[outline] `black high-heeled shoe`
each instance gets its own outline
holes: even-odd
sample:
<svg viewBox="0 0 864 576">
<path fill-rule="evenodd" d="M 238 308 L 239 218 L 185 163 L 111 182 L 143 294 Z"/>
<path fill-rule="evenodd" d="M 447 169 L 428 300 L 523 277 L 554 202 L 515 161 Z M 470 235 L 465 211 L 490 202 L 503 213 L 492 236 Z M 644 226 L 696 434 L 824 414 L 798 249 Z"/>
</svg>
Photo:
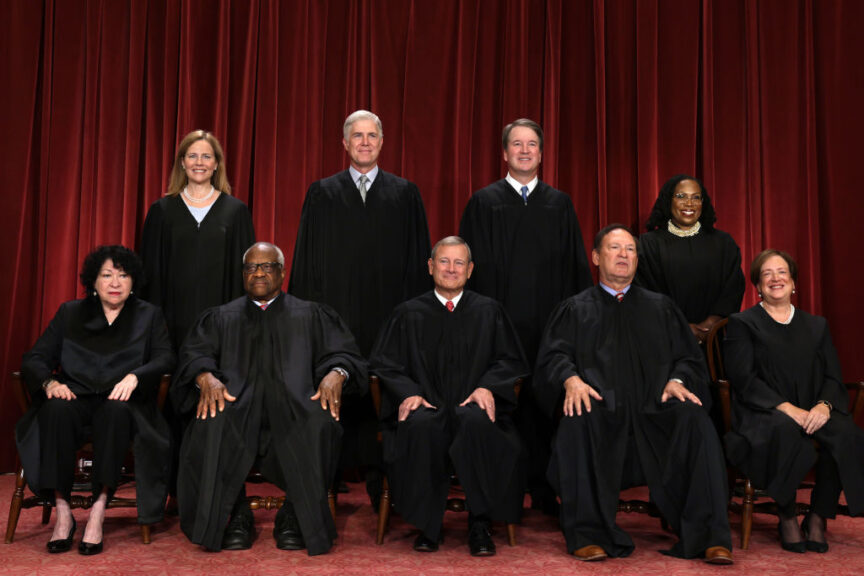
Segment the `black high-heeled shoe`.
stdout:
<svg viewBox="0 0 864 576">
<path fill-rule="evenodd" d="M 63 539 L 50 540 L 46 545 L 49 553 L 61 553 L 69 551 L 71 549 L 77 525 L 74 516 L 72 518 L 72 525 L 67 537 Z"/>
<path fill-rule="evenodd" d="M 782 527 L 782 520 L 778 522 L 778 531 L 781 543 L 782 549 L 791 552 L 804 554 L 806 551 L 806 545 L 804 541 L 792 542 L 787 542 L 784 538 Z"/>
<path fill-rule="evenodd" d="M 828 551 L 829 546 L 826 540 L 821 542 L 809 539 L 809 528 L 810 514 L 807 514 L 802 521 L 801 529 L 806 541 L 805 544 L 807 550 L 819 553 L 824 553 Z M 822 527 L 823 539 L 825 536 L 825 522 L 822 518 Z"/>
<path fill-rule="evenodd" d="M 103 542 L 101 541 L 95 544 L 91 543 L 84 542 L 83 538 L 78 547 L 79 554 L 86 556 L 100 554 L 103 550 Z"/>
</svg>

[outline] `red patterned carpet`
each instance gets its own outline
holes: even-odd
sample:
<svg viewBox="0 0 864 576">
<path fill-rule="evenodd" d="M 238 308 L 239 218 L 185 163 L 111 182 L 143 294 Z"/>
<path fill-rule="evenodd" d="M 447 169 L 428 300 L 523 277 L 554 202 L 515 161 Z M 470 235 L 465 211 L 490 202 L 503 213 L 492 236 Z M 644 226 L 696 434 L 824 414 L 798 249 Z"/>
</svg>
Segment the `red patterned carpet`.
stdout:
<svg viewBox="0 0 864 576">
<path fill-rule="evenodd" d="M 734 550 L 736 564 L 730 567 L 711 567 L 700 561 L 669 558 L 657 552 L 670 546 L 674 537 L 660 530 L 659 521 L 640 514 L 621 514 L 618 522 L 633 535 L 637 548 L 631 557 L 584 565 L 567 556 L 556 521 L 529 510 L 517 533 L 518 546 L 508 548 L 503 526 L 494 534 L 499 553 L 494 558 L 471 558 L 467 549 L 467 522 L 465 514 L 448 513 L 445 522 L 445 540 L 439 552 L 430 554 L 415 553 L 411 548 L 415 532 L 395 515 L 383 546 L 374 543 L 377 516 L 373 513 L 360 484 L 349 484 L 352 492 L 340 495 L 336 518 L 340 536 L 330 554 L 311 558 L 304 552 L 287 552 L 276 549 L 271 534 L 275 511 L 256 511 L 258 538 L 250 551 L 209 553 L 192 544 L 181 534 L 176 517 L 154 527 L 151 545 L 143 545 L 131 510 L 109 510 L 105 525 L 105 552 L 97 557 L 81 557 L 76 551 L 50 556 L 44 548 L 51 531 L 41 524 L 39 510 L 23 510 L 13 545 L 0 544 L 0 574 L 91 575 L 146 574 L 150 576 L 183 574 L 236 575 L 342 574 L 346 575 L 399 574 L 520 574 L 569 574 L 575 572 L 598 574 L 631 574 L 671 576 L 708 573 L 777 575 L 828 574 L 862 574 L 864 570 L 864 519 L 839 519 L 829 523 L 830 552 L 822 556 L 810 552 L 802 556 L 782 551 L 777 542 L 775 516 L 755 515 L 750 550 Z M 15 481 L 11 474 L 0 476 L 0 509 L 6 515 Z M 80 537 L 87 511 L 74 511 L 80 525 L 76 536 Z M 258 485 L 249 487 L 249 494 L 276 493 Z M 733 539 L 738 543 L 737 515 L 732 515 Z M 632 491 L 632 497 L 644 496 L 644 491 Z"/>
</svg>

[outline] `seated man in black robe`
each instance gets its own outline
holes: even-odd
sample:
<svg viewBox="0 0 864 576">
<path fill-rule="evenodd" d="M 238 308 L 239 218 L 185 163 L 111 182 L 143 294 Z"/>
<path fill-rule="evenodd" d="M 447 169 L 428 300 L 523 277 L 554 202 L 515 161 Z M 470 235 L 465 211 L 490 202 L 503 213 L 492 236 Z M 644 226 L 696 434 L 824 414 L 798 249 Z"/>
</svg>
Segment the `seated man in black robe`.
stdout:
<svg viewBox="0 0 864 576">
<path fill-rule="evenodd" d="M 181 448 L 178 481 L 178 501 L 182 531 L 194 542 L 212 550 L 249 548 L 254 538 L 253 518 L 245 496 L 245 478 L 254 464 L 264 476 L 286 491 L 285 502 L 276 517 L 274 536 L 279 549 L 307 549 L 310 555 L 328 552 L 337 534 L 328 505 L 326 488 L 333 481 L 341 440 L 341 429 L 338 422 L 342 393 L 367 389 L 366 366 L 350 333 L 337 314 L 327 306 L 297 299 L 280 291 L 285 277 L 283 253 L 273 244 L 257 243 L 247 251 L 242 262 L 246 296 L 204 312 L 184 343 L 172 389 L 172 399 L 181 413 L 195 411 L 196 417 L 186 430 Z"/>
<path fill-rule="evenodd" d="M 539 352 L 535 382 L 539 401 L 550 415 L 563 403 L 563 413 L 555 439 L 547 477 L 561 497 L 561 523 L 569 553 L 587 561 L 630 555 L 634 547 L 631 538 L 614 522 L 620 489 L 647 483 L 654 503 L 680 538 L 668 553 L 683 558 L 703 557 L 708 563 L 732 564 L 731 539 L 727 516 L 726 470 L 721 445 L 708 414 L 708 376 L 701 353 L 681 312 L 668 297 L 631 285 L 637 267 L 637 246 L 633 236 L 624 226 L 615 224 L 602 229 L 595 238 L 592 260 L 599 268 L 600 284 L 562 302 L 550 318 Z"/>
<path fill-rule="evenodd" d="M 473 267 L 469 246 L 459 237 L 447 237 L 436 244 L 427 265 L 436 289 L 398 306 L 382 330 L 370 359 L 370 370 L 382 379 L 383 390 L 381 417 L 384 423 L 384 454 L 394 505 L 405 520 L 421 529 L 413 547 L 419 551 L 437 551 L 449 487 L 449 461 L 464 489 L 469 513 L 469 546 L 472 556 L 488 556 L 496 554 L 490 530 L 490 520 L 514 523 L 520 519 L 524 489 L 524 448 L 510 416 L 516 401 L 514 384 L 528 373 L 517 335 L 501 305 L 494 300 L 463 289 Z"/>
</svg>

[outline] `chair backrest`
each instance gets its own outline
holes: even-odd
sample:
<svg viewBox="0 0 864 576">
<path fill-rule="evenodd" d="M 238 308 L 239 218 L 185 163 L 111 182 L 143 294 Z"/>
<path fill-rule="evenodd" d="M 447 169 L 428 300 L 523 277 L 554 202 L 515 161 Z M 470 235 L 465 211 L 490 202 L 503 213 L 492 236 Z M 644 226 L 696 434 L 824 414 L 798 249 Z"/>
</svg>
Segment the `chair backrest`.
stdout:
<svg viewBox="0 0 864 576">
<path fill-rule="evenodd" d="M 723 318 L 714 325 L 709 332 L 706 343 L 707 361 L 711 380 L 715 385 L 721 380 L 725 379 L 725 370 L 723 366 L 722 354 L 723 340 L 725 336 L 728 318 Z"/>
</svg>

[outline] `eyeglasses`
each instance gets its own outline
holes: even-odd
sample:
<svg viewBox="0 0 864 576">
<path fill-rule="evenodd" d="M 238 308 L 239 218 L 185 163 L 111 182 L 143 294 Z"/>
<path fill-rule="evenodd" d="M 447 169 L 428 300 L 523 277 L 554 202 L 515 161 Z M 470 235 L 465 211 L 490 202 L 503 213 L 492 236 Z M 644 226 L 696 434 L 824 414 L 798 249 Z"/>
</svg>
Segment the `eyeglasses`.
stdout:
<svg viewBox="0 0 864 576">
<path fill-rule="evenodd" d="M 197 161 L 199 158 L 203 161 L 208 162 L 213 159 L 213 155 L 209 154 L 204 154 L 200 155 L 193 153 L 191 154 L 187 154 L 183 157 L 193 162 Z"/>
<path fill-rule="evenodd" d="M 675 199 L 685 203 L 689 201 L 694 203 L 701 204 L 703 200 L 702 195 L 696 195 L 690 196 L 686 194 L 682 193 L 677 193 L 673 195 Z"/>
<path fill-rule="evenodd" d="M 266 274 L 272 273 L 280 269 L 282 265 L 278 262 L 265 262 L 261 263 L 244 263 L 242 269 L 245 274 L 255 274 L 259 268 Z"/>
</svg>

